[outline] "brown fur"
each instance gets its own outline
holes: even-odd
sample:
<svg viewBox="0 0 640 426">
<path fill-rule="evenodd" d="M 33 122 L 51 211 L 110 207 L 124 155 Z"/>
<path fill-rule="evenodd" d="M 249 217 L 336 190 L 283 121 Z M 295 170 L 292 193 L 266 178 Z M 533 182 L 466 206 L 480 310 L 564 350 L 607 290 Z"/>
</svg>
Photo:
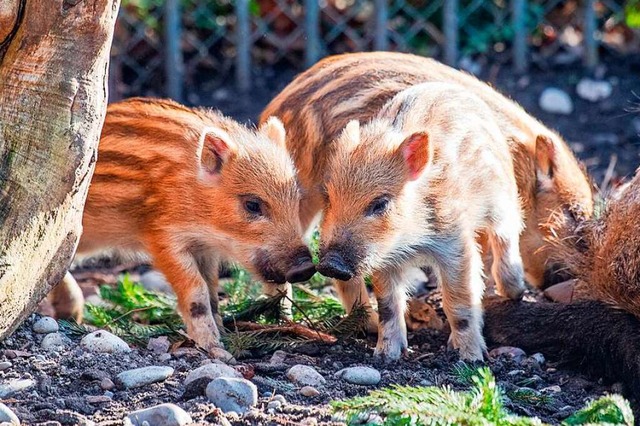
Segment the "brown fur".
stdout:
<svg viewBox="0 0 640 426">
<path fill-rule="evenodd" d="M 583 170 L 567 145 L 560 137 L 530 116 L 519 106 L 474 77 L 441 64 L 434 60 L 409 54 L 385 52 L 370 52 L 331 56 L 321 61 L 300 75 L 279 94 L 266 108 L 261 117 L 262 122 L 272 115 L 281 118 L 288 132 L 287 143 L 299 173 L 301 183 L 306 192 L 301 211 L 303 226 L 308 227 L 313 218 L 322 207 L 322 197 L 318 189 L 324 177 L 333 146 L 332 141 L 336 139 L 349 120 L 355 119 L 364 122 L 372 118 L 389 99 L 409 86 L 424 82 L 446 82 L 458 84 L 479 97 L 491 108 L 502 133 L 508 138 L 526 226 L 520 244 L 527 279 L 531 285 L 540 286 L 554 279 L 551 274 L 561 266 L 548 262 L 550 245 L 545 241 L 552 231 L 548 226 L 550 216 L 558 211 L 571 210 L 589 217 L 593 209 L 592 188 Z"/>
<path fill-rule="evenodd" d="M 432 266 L 442 286 L 444 310 L 452 330 L 449 343 L 460 352 L 463 359 L 482 359 L 485 347 L 481 332 L 482 324 L 481 301 L 484 286 L 481 253 L 476 242 L 477 232 L 485 232 L 494 258 L 492 273 L 501 294 L 518 299 L 524 290 L 524 273 L 518 245 L 522 222 L 515 177 L 506 139 L 499 129 L 488 106 L 460 86 L 438 83 L 426 83 L 411 87 L 392 98 L 372 120 L 360 127 L 357 122 L 350 122 L 334 143 L 334 153 L 329 160 L 325 188 L 326 205 L 322 219 L 319 273 L 343 280 L 372 274 L 380 319 L 379 335 L 376 354 L 391 360 L 397 359 L 407 346 L 404 312 L 406 308 L 407 272 L 409 268 Z"/>
<path fill-rule="evenodd" d="M 557 247 L 556 253 L 558 257 L 565 260 L 569 273 L 577 278 L 574 296 L 577 300 L 582 299 L 598 300 L 631 313 L 640 319 L 640 217 L 640 170 L 622 192 L 607 200 L 605 209 L 599 218 L 583 221 L 577 220 L 571 216 L 562 215 L 558 218 L 564 225 L 554 227 L 560 231 L 550 239 Z"/>
<path fill-rule="evenodd" d="M 213 318 L 217 311 L 218 264 L 221 258 L 236 261 L 260 278 L 272 284 L 283 284 L 292 271 L 307 273 L 311 258 L 303 240 L 298 213 L 300 196 L 294 166 L 284 147 L 284 130 L 278 119 L 268 121 L 257 131 L 253 131 L 213 111 L 188 108 L 171 101 L 137 98 L 109 105 L 99 147 L 98 159 L 84 210 L 83 233 L 78 249 L 80 256 L 107 249 L 147 253 L 152 259 L 155 267 L 164 274 L 177 296 L 179 309 L 186 323 L 188 334 L 201 346 L 215 354 L 220 346 L 219 333 Z"/>
</svg>

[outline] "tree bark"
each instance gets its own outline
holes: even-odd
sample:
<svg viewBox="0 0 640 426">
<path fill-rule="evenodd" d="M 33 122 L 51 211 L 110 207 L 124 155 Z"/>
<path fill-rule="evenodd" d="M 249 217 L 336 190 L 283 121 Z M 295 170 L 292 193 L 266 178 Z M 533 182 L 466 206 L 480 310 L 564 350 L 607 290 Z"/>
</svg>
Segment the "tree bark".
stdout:
<svg viewBox="0 0 640 426">
<path fill-rule="evenodd" d="M 38 303 L 64 275 L 73 257 L 81 231 L 81 216 L 96 159 L 98 141 L 105 114 L 107 98 L 106 75 L 114 25 L 120 0 L 2 0 L 0 4 L 0 341 L 9 335 L 25 317 L 35 310 Z"/>
</svg>

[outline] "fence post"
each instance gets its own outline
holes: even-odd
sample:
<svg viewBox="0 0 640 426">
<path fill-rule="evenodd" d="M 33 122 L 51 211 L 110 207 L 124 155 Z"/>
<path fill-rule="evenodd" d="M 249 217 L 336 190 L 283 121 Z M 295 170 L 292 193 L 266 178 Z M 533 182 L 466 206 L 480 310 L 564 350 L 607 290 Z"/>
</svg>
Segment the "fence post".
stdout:
<svg viewBox="0 0 640 426">
<path fill-rule="evenodd" d="M 251 56 L 250 51 L 252 42 L 251 41 L 249 7 L 249 0 L 236 0 L 235 10 L 237 19 L 236 42 L 237 53 L 236 60 L 236 83 L 240 91 L 248 91 L 251 87 L 250 73 L 251 65 Z"/>
<path fill-rule="evenodd" d="M 320 22 L 319 18 L 320 16 L 319 0 L 305 0 L 305 7 L 306 11 L 305 18 L 306 47 L 305 58 L 305 63 L 306 67 L 310 67 L 320 59 L 320 30 L 319 26 Z"/>
<path fill-rule="evenodd" d="M 164 14 L 165 26 L 164 24 L 165 48 L 165 65 L 166 87 L 167 95 L 178 102 L 182 102 L 183 94 L 184 68 L 181 46 L 181 18 L 179 0 L 166 0 L 165 5 Z"/>
<path fill-rule="evenodd" d="M 387 25 L 388 13 L 388 9 L 387 0 L 375 0 L 375 28 L 374 49 L 378 51 L 383 51 L 388 49 Z"/>
<path fill-rule="evenodd" d="M 456 65 L 458 57 L 458 19 L 457 15 L 458 9 L 458 0 L 445 0 L 443 11 L 443 30 L 445 38 L 445 51 L 444 58 L 446 63 L 452 66 Z"/>
<path fill-rule="evenodd" d="M 525 16 L 527 7 L 527 0 L 512 0 L 512 25 L 514 30 L 513 51 L 513 60 L 516 73 L 522 73 L 526 72 L 528 66 L 527 61 L 527 42 L 528 28 L 526 28 Z"/>
<path fill-rule="evenodd" d="M 585 50 L 584 65 L 589 69 L 594 69 L 598 62 L 598 43 L 596 37 L 596 23 L 595 4 L 595 0 L 584 0 L 584 44 Z"/>
</svg>

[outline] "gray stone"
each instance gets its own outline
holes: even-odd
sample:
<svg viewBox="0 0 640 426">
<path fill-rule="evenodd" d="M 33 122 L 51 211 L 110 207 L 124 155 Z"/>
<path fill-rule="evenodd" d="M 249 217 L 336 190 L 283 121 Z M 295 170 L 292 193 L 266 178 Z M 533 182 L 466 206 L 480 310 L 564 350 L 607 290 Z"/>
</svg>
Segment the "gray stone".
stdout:
<svg viewBox="0 0 640 426">
<path fill-rule="evenodd" d="M 611 83 L 607 81 L 600 81 L 587 78 L 582 78 L 576 87 L 576 92 L 581 98 L 592 102 L 596 102 L 608 98 L 612 93 L 613 88 Z"/>
<path fill-rule="evenodd" d="M 281 350 L 276 350 L 271 357 L 269 362 L 272 364 L 281 364 L 284 362 L 288 355 L 287 353 Z"/>
<path fill-rule="evenodd" d="M 545 359 L 544 355 L 540 353 L 536 353 L 530 356 L 530 358 L 539 366 L 543 366 L 546 360 Z"/>
<path fill-rule="evenodd" d="M 526 357 L 526 353 L 521 349 L 516 347 L 507 346 L 504 346 L 493 349 L 489 354 L 492 357 L 498 357 L 504 355 L 508 356 L 512 359 L 517 363 L 522 363 Z"/>
<path fill-rule="evenodd" d="M 12 426 L 16 426 L 20 425 L 20 421 L 13 411 L 3 403 L 0 403 L 0 424 L 4 424 L 7 423 Z"/>
<path fill-rule="evenodd" d="M 36 384 L 34 380 L 28 379 L 17 379 L 11 381 L 7 383 L 0 384 L 0 399 L 6 399 L 12 396 L 17 393 L 31 388 Z"/>
<path fill-rule="evenodd" d="M 276 411 L 280 409 L 281 408 L 283 404 L 279 401 L 275 400 L 271 400 L 267 405 L 267 409 L 270 409 Z"/>
<path fill-rule="evenodd" d="M 160 292 L 168 294 L 173 294 L 172 288 L 168 282 L 163 274 L 158 271 L 152 270 L 143 274 L 140 278 L 140 284 L 146 289 L 152 291 Z"/>
<path fill-rule="evenodd" d="M 235 378 L 243 378 L 242 374 L 233 368 L 227 365 L 214 363 L 206 364 L 191 371 L 185 379 L 184 384 L 185 386 L 197 379 L 205 377 L 210 381 L 220 377 Z"/>
<path fill-rule="evenodd" d="M 12 363 L 7 361 L 3 362 L 0 362 L 0 371 L 3 371 L 12 367 Z"/>
<path fill-rule="evenodd" d="M 311 386 L 305 386 L 300 389 L 299 393 L 304 396 L 307 397 L 313 397 L 319 395 L 320 393 L 317 389 Z"/>
<path fill-rule="evenodd" d="M 149 339 L 148 346 L 147 344 L 147 349 L 155 353 L 159 354 L 163 354 L 168 352 L 170 348 L 171 344 L 167 336 L 159 336 L 161 337 L 153 338 Z"/>
<path fill-rule="evenodd" d="M 116 376 L 116 382 L 127 388 L 135 388 L 158 382 L 164 381 L 174 373 L 174 369 L 166 366 L 150 366 L 124 371 Z"/>
<path fill-rule="evenodd" d="M 375 385 L 379 383 L 381 379 L 381 376 L 379 371 L 373 368 L 364 366 L 357 366 L 343 369 L 337 372 L 336 376 L 349 383 L 360 385 Z"/>
<path fill-rule="evenodd" d="M 565 92 L 556 88 L 546 88 L 542 93 L 539 99 L 539 107 L 546 112 L 557 114 L 568 115 L 573 112 L 573 102 L 569 95 Z"/>
<path fill-rule="evenodd" d="M 101 389 L 109 391 L 115 388 L 115 385 L 113 381 L 109 378 L 103 378 L 102 380 L 101 378 L 100 385 Z"/>
<path fill-rule="evenodd" d="M 129 345 L 120 338 L 105 330 L 97 330 L 83 337 L 80 343 L 82 347 L 92 352 L 101 353 L 127 353 L 132 351 Z"/>
<path fill-rule="evenodd" d="M 606 145 L 615 146 L 620 144 L 620 139 L 617 134 L 613 133 L 597 133 L 593 135 L 593 140 L 596 144 L 601 145 Z"/>
<path fill-rule="evenodd" d="M 228 378 L 220 377 L 210 382 L 206 389 L 206 394 L 208 398 L 213 404 L 224 412 L 232 411 L 243 414 L 251 407 L 255 406 L 258 401 L 257 387 L 251 382 L 245 379 L 235 378 Z"/>
<path fill-rule="evenodd" d="M 145 425 L 154 426 L 181 426 L 189 424 L 193 422 L 191 416 L 181 408 L 174 404 L 166 403 L 152 407 L 132 412 L 124 419 L 124 426 L 141 426 Z"/>
<path fill-rule="evenodd" d="M 287 403 L 287 402 L 284 396 L 279 394 L 274 396 L 273 396 L 272 400 L 276 401 L 280 401 L 283 405 Z"/>
<path fill-rule="evenodd" d="M 306 386 L 320 386 L 325 385 L 326 381 L 323 376 L 319 373 L 312 367 L 304 365 L 299 364 L 290 368 L 286 373 L 286 377 L 293 382 L 299 385 Z"/>
<path fill-rule="evenodd" d="M 63 334 L 56 332 L 45 335 L 41 343 L 41 347 L 45 350 L 50 351 L 58 351 L 65 348 L 69 342 L 69 340 Z"/>
<path fill-rule="evenodd" d="M 34 323 L 33 328 L 33 332 L 41 334 L 47 334 L 57 332 L 59 328 L 57 321 L 51 317 L 43 317 Z"/>
</svg>

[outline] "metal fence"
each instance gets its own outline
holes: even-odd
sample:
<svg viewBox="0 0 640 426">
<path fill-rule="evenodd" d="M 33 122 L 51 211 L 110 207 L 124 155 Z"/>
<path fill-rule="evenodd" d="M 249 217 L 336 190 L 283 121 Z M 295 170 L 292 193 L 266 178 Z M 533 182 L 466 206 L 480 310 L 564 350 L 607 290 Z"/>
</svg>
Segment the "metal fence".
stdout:
<svg viewBox="0 0 640 426">
<path fill-rule="evenodd" d="M 552 55 L 562 48 L 571 48 L 587 69 L 596 66 L 604 32 L 624 25 L 625 2 L 612 0 L 283 0 L 123 0 L 114 38 L 110 78 L 111 92 L 114 98 L 139 94 L 168 96 L 182 101 L 185 88 L 201 87 L 212 88 L 233 80 L 240 90 L 249 90 L 257 68 L 282 63 L 302 70 L 328 54 L 370 50 L 397 50 L 435 57 L 455 66 L 461 58 L 476 54 L 498 54 L 509 58 L 517 72 L 524 72 L 535 55 Z"/>
</svg>

